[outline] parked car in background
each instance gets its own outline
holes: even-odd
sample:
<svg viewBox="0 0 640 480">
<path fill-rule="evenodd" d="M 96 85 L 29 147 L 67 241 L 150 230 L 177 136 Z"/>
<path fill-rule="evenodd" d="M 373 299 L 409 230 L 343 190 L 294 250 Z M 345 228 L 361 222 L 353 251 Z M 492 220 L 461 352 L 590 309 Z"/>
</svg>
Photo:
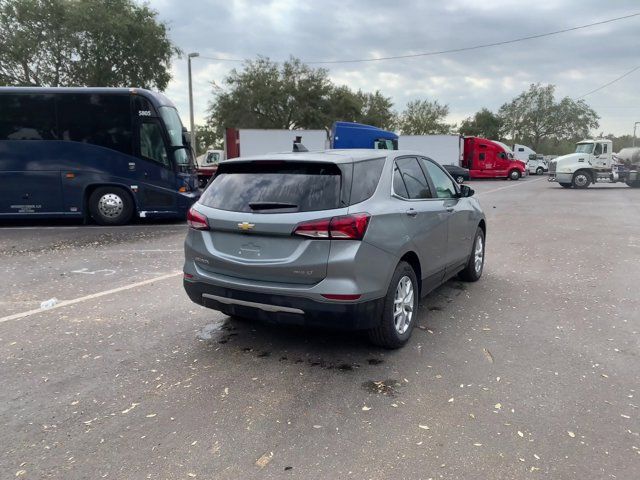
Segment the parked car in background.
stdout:
<svg viewBox="0 0 640 480">
<path fill-rule="evenodd" d="M 443 168 L 460 184 L 470 179 L 469 170 L 465 168 L 454 165 L 443 164 Z"/>
<path fill-rule="evenodd" d="M 370 149 L 278 154 L 229 160 L 220 164 L 216 175 L 188 215 L 189 230 L 185 242 L 184 287 L 190 298 L 197 303 L 231 315 L 290 323 L 367 330 L 373 343 L 389 348 L 398 348 L 407 342 L 416 323 L 419 298 L 455 275 L 467 281 L 477 281 L 483 272 L 486 220 L 472 189 L 455 183 L 438 163 L 415 152 Z"/>
<path fill-rule="evenodd" d="M 531 154 L 527 162 L 527 168 L 530 174 L 542 175 L 548 171 L 548 162 L 544 158 L 543 154 Z"/>
</svg>

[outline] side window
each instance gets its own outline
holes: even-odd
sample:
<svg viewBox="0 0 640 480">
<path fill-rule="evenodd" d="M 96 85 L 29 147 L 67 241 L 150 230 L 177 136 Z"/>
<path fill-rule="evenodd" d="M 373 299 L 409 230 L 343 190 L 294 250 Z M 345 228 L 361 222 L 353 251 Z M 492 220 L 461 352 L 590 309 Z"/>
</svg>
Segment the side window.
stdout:
<svg viewBox="0 0 640 480">
<path fill-rule="evenodd" d="M 130 99 L 128 95 L 77 94 L 60 94 L 58 101 L 58 115 L 60 136 L 62 140 L 85 143 L 104 147 L 130 155 L 133 153 L 132 144 L 132 125 Z"/>
<path fill-rule="evenodd" d="M 484 161 L 485 159 L 485 153 L 483 152 L 484 153 L 479 153 L 479 159 L 480 161 Z"/>
<path fill-rule="evenodd" d="M 38 94 L 0 94 L 0 140 L 57 140 L 55 109 L 54 95 Z"/>
<path fill-rule="evenodd" d="M 140 124 L 139 139 L 140 137 L 140 152 L 143 158 L 149 159 L 159 163 L 168 168 L 170 167 L 170 165 L 166 149 L 162 135 L 162 130 L 159 124 L 155 122 L 145 122 Z"/>
<path fill-rule="evenodd" d="M 436 190 L 436 196 L 439 198 L 453 198 L 457 196 L 457 192 L 453 182 L 440 166 L 436 165 L 433 161 L 421 158 L 421 161 L 432 181 Z"/>
<path fill-rule="evenodd" d="M 597 143 L 595 147 L 594 154 L 595 155 L 601 155 L 602 153 L 602 145 L 601 143 Z"/>
<path fill-rule="evenodd" d="M 523 147 L 519 147 L 518 150 L 520 152 L 524 152 L 524 148 Z"/>
<path fill-rule="evenodd" d="M 603 153 L 608 153 L 608 146 L 609 145 L 605 144 L 603 146 Z"/>
<path fill-rule="evenodd" d="M 379 159 L 371 160 L 355 163 L 353 177 L 350 204 L 354 204 L 359 203 L 371 197 L 375 191 L 380 179 L 383 167 L 385 162 L 385 157 Z"/>
<path fill-rule="evenodd" d="M 430 198 L 431 194 L 427 180 L 422 169 L 418 163 L 417 159 L 412 157 L 397 159 L 394 166 L 394 193 L 404 198 L 413 199 L 423 199 Z M 395 191 L 395 184 L 402 184 L 403 188 Z"/>
</svg>

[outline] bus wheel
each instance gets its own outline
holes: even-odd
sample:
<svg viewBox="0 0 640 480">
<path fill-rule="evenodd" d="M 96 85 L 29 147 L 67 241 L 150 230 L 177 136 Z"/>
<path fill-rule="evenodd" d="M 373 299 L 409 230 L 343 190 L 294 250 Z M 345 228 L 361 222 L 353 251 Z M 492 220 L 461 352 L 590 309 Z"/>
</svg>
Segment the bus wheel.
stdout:
<svg viewBox="0 0 640 480">
<path fill-rule="evenodd" d="M 132 216 L 133 212 L 133 203 L 131 197 L 124 189 L 117 187 L 106 186 L 95 189 L 91 194 L 89 198 L 89 211 L 92 218 L 100 225 L 122 225 L 128 223 Z"/>
<path fill-rule="evenodd" d="M 520 179 L 521 175 L 519 171 L 517 170 L 513 170 L 509 172 L 509 178 L 512 180 L 516 181 Z"/>
</svg>

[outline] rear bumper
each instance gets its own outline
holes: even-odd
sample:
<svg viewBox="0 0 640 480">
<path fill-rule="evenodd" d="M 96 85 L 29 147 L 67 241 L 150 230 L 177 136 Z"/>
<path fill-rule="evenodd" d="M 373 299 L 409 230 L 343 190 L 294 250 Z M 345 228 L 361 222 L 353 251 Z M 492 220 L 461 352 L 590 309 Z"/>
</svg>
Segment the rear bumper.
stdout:
<svg viewBox="0 0 640 480">
<path fill-rule="evenodd" d="M 231 316 L 236 316 L 276 323 L 295 325 L 315 326 L 351 330 L 362 330 L 376 327 L 380 322 L 384 302 L 383 298 L 358 303 L 346 302 L 322 302 L 302 297 L 274 294 L 259 293 L 194 281 L 185 279 L 183 283 L 185 290 L 192 301 L 203 306 L 217 310 Z"/>
</svg>

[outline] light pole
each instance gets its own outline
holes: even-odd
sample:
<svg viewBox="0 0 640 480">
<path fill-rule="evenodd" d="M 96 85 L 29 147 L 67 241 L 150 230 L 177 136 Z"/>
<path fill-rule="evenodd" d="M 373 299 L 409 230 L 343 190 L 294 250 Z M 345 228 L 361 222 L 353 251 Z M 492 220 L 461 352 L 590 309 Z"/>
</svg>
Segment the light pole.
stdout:
<svg viewBox="0 0 640 480">
<path fill-rule="evenodd" d="M 636 122 L 634 123 L 633 138 L 633 145 L 631 146 L 635 147 L 636 143 L 636 128 L 639 124 L 640 126 L 640 122 Z"/>
<path fill-rule="evenodd" d="M 190 120 L 190 134 L 191 146 L 194 153 L 194 157 L 198 156 L 197 155 L 197 151 L 196 134 L 194 122 L 193 94 L 192 87 L 192 71 L 191 62 L 192 58 L 198 57 L 200 54 L 197 52 L 193 52 L 188 54 L 188 80 L 189 98 Z"/>
</svg>

